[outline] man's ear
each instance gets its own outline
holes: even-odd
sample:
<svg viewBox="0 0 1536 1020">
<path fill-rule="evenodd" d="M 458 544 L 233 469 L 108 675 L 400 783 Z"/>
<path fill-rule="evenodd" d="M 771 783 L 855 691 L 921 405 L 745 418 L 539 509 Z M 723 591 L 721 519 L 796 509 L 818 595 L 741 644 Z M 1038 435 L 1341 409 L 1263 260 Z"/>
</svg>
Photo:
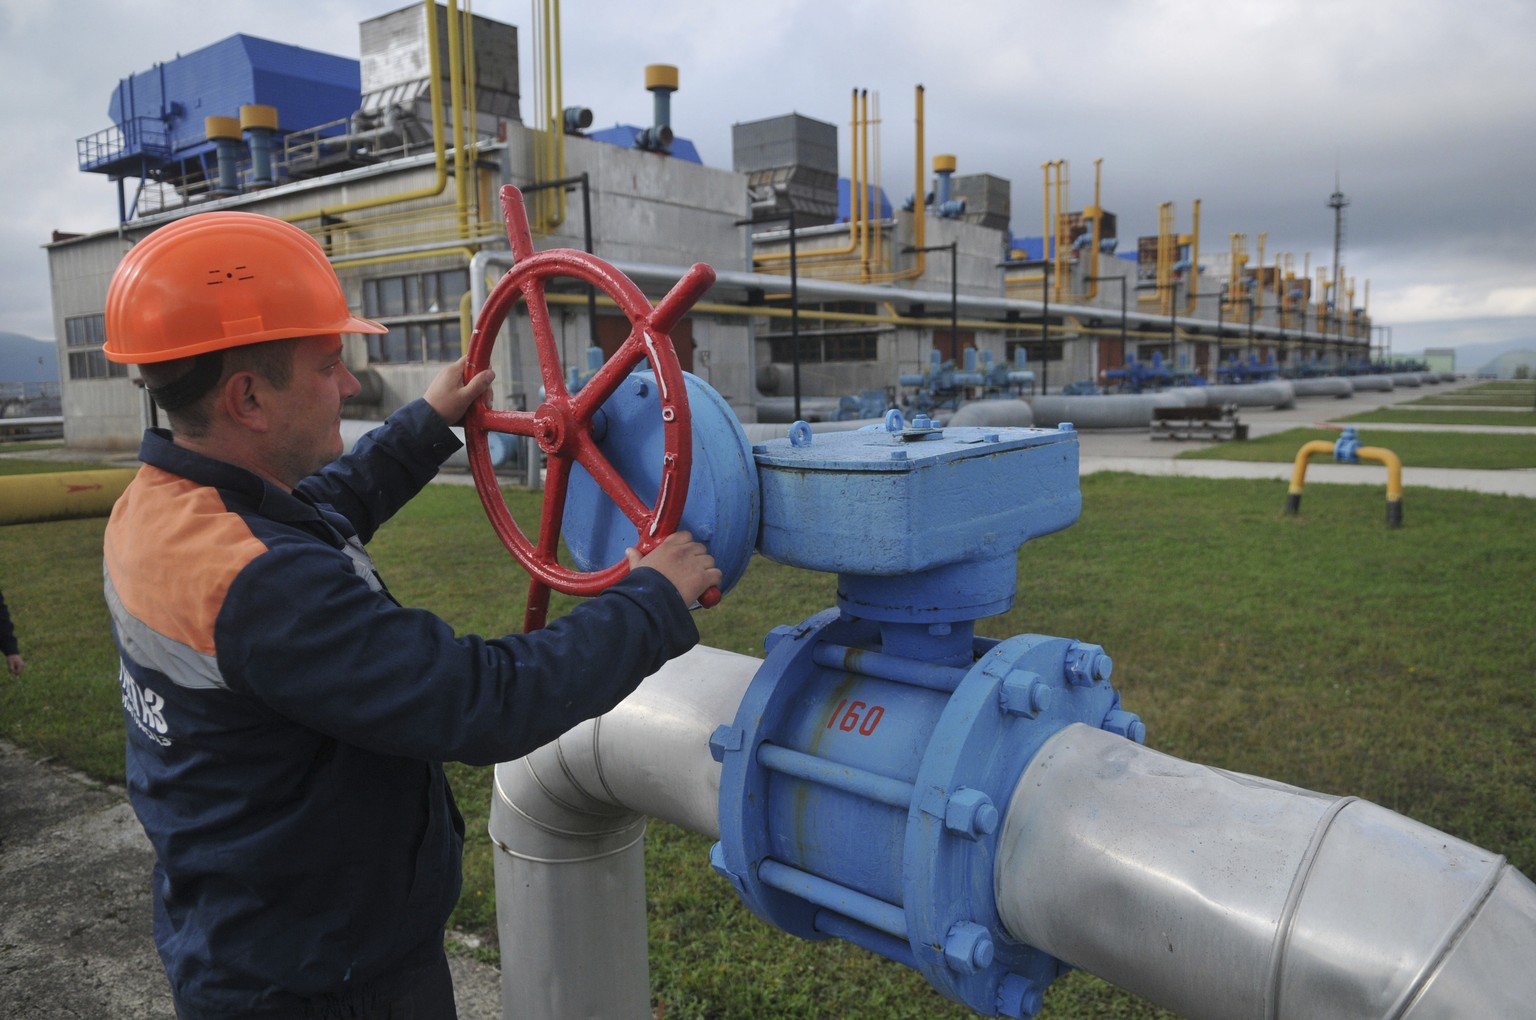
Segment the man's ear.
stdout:
<svg viewBox="0 0 1536 1020">
<path fill-rule="evenodd" d="M 238 371 L 226 378 L 220 387 L 219 399 L 223 410 L 233 422 L 251 431 L 264 433 L 271 427 L 268 398 L 269 389 L 261 377 L 250 371 Z"/>
</svg>

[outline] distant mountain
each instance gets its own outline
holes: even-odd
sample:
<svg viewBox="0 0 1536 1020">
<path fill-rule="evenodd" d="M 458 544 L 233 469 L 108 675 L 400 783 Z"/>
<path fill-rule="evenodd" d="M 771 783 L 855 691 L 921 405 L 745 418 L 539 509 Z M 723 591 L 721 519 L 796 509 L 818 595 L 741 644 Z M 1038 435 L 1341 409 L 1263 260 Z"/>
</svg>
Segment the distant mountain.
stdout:
<svg viewBox="0 0 1536 1020">
<path fill-rule="evenodd" d="M 14 383 L 59 382 L 55 344 L 19 334 L 0 332 L 0 383 Z"/>
<path fill-rule="evenodd" d="M 1517 372 L 1522 366 L 1525 370 L 1525 378 L 1536 377 L 1536 345 L 1531 349 L 1506 352 L 1477 368 L 1475 374 L 1503 379 L 1512 379 L 1517 377 Z"/>
</svg>

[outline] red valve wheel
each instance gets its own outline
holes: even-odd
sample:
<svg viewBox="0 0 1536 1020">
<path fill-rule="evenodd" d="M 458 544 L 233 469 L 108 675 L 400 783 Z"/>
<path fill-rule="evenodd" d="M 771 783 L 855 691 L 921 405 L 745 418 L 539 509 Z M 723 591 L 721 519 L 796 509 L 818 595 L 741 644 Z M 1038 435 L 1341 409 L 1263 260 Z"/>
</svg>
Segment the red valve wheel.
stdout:
<svg viewBox="0 0 1536 1020">
<path fill-rule="evenodd" d="M 534 411 L 495 411 L 477 403 L 466 416 L 464 428 L 469 462 L 479 495 L 497 536 L 531 575 L 524 630 L 536 630 L 546 622 L 550 589 L 578 596 L 594 596 L 629 572 L 626 560 L 589 573 L 560 565 L 557 555 L 571 467 L 579 463 L 638 530 L 637 550 L 647 553 L 677 529 L 686 500 L 692 462 L 691 420 L 684 379 L 669 332 L 715 280 L 712 268 L 696 263 L 654 308 L 632 281 L 596 255 L 570 249 L 534 250 L 520 191 L 507 185 L 499 193 L 515 263 L 492 290 L 477 319 L 469 348 L 466 379 L 487 368 L 496 335 L 519 298 L 525 298 L 546 397 Z M 595 413 L 643 359 L 656 375 L 663 422 L 663 464 L 655 506 L 647 506 L 601 452 L 590 433 Z M 575 395 L 568 391 L 553 334 L 545 293 L 546 282 L 555 277 L 572 277 L 603 290 L 629 319 L 632 331 L 612 356 Z M 489 452 L 488 431 L 533 437 L 546 457 L 547 469 L 537 542 L 531 541 L 513 518 L 501 494 Z M 719 592 L 712 588 L 701 601 L 708 606 L 719 600 Z"/>
</svg>

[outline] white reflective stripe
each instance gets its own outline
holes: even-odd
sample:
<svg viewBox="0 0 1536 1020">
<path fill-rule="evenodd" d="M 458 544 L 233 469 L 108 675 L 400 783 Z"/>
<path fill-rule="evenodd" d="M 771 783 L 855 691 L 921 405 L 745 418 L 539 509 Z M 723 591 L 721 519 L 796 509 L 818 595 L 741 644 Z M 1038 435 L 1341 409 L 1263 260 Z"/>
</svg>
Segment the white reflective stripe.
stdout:
<svg viewBox="0 0 1536 1020">
<path fill-rule="evenodd" d="M 229 689 L 219 670 L 214 656 L 202 653 L 184 643 L 161 634 L 129 613 L 115 590 L 111 577 L 104 570 L 104 595 L 114 622 L 123 654 L 135 662 L 162 673 L 178 686 L 193 689 Z"/>
<path fill-rule="evenodd" d="M 375 593 L 384 591 L 383 583 L 377 572 L 375 565 L 366 549 L 358 539 L 352 536 L 346 536 L 343 548 L 351 560 L 355 571 Z"/>
</svg>

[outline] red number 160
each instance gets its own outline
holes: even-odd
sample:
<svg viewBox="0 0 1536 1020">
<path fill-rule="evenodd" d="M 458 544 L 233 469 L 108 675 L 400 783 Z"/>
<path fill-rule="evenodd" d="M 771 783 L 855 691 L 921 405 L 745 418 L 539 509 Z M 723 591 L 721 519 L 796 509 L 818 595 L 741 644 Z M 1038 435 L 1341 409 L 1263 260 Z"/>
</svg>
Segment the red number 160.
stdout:
<svg viewBox="0 0 1536 1020">
<path fill-rule="evenodd" d="M 884 708 L 878 705 L 867 706 L 865 702 L 856 700 L 850 704 L 848 699 L 842 699 L 831 714 L 826 728 L 831 729 L 835 726 L 846 733 L 856 731 L 861 735 L 867 736 L 872 735 L 883 716 Z"/>
</svg>

